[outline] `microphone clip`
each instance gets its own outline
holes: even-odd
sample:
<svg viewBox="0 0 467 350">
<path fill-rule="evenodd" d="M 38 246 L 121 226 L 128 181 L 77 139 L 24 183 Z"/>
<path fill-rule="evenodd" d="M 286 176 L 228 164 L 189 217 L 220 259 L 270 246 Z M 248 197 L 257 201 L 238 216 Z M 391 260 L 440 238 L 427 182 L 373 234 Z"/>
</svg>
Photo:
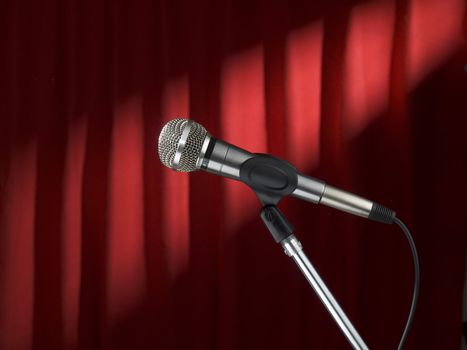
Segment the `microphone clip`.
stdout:
<svg viewBox="0 0 467 350">
<path fill-rule="evenodd" d="M 282 198 L 293 193 L 297 186 L 298 177 L 297 171 L 292 165 L 285 161 L 269 155 L 263 154 L 256 154 L 244 162 L 240 168 L 240 179 L 255 192 L 263 206 L 276 206 Z"/>
</svg>

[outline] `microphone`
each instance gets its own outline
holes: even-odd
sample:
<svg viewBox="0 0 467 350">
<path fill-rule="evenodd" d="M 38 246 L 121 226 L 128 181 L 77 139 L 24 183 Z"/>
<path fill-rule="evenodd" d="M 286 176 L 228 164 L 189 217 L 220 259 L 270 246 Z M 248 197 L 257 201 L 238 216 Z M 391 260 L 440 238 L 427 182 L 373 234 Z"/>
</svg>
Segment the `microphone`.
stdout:
<svg viewBox="0 0 467 350">
<path fill-rule="evenodd" d="M 165 124 L 160 133 L 158 141 L 158 151 L 161 162 L 166 166 L 176 171 L 187 172 L 201 170 L 243 182 L 252 188 L 257 194 L 263 205 L 276 204 L 282 197 L 289 195 L 312 203 L 321 204 L 346 212 L 375 221 L 391 224 L 395 221 L 396 212 L 381 205 L 353 194 L 328 185 L 323 181 L 302 174 L 287 162 L 272 156 L 263 154 L 254 154 L 211 136 L 203 126 L 190 119 L 176 118 Z"/>
</svg>

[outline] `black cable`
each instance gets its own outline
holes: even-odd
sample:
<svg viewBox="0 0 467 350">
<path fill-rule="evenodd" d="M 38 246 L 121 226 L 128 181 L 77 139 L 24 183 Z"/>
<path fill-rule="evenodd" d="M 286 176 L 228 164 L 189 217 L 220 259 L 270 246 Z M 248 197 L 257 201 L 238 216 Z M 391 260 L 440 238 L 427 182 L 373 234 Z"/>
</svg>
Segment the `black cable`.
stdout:
<svg viewBox="0 0 467 350">
<path fill-rule="evenodd" d="M 410 246 L 413 258 L 414 270 L 414 284 L 412 302 L 407 321 L 406 325 L 398 346 L 398 350 L 402 350 L 407 339 L 408 334 L 410 330 L 413 320 L 415 312 L 418 299 L 419 292 L 420 276 L 420 272 L 419 261 L 415 243 L 412 237 L 408 228 L 400 219 L 396 217 L 394 221 L 401 229 L 404 233 L 407 239 Z"/>
</svg>

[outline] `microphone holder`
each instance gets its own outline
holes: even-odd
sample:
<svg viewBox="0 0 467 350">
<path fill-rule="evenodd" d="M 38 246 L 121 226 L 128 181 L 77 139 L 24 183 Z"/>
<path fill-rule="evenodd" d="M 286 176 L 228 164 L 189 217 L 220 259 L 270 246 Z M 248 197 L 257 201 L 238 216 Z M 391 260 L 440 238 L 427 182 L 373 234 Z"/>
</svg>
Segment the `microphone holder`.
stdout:
<svg viewBox="0 0 467 350">
<path fill-rule="evenodd" d="M 255 154 L 240 165 L 240 180 L 250 187 L 256 194 L 263 206 L 260 214 L 264 223 L 277 243 L 281 244 L 286 254 L 293 259 L 328 311 L 334 319 L 354 349 L 359 350 L 368 350 L 368 347 L 358 333 L 317 272 L 303 251 L 301 244 L 294 235 L 294 229 L 276 206 L 282 198 L 293 193 L 297 185 L 298 178 L 296 169 L 287 162 L 272 156 L 263 154 Z"/>
<path fill-rule="evenodd" d="M 265 225 L 277 243 L 280 243 L 287 255 L 292 258 L 328 311 L 338 325 L 345 336 L 354 349 L 359 350 L 368 350 L 368 347 L 363 340 L 333 296 L 303 251 L 301 244 L 294 234 L 294 229 L 275 205 L 264 205 L 261 211 L 261 217 Z"/>
</svg>

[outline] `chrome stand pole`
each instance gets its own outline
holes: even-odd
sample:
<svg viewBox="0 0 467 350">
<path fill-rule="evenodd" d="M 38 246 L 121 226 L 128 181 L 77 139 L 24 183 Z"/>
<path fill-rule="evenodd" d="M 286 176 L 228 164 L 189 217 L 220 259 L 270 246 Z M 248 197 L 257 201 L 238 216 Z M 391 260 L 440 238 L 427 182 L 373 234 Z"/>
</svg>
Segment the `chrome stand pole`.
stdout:
<svg viewBox="0 0 467 350">
<path fill-rule="evenodd" d="M 302 246 L 296 237 L 292 234 L 280 242 L 286 254 L 293 259 L 326 308 L 340 328 L 354 349 L 359 350 L 368 350 L 368 347 L 363 340 L 333 296 L 303 251 Z"/>
</svg>

